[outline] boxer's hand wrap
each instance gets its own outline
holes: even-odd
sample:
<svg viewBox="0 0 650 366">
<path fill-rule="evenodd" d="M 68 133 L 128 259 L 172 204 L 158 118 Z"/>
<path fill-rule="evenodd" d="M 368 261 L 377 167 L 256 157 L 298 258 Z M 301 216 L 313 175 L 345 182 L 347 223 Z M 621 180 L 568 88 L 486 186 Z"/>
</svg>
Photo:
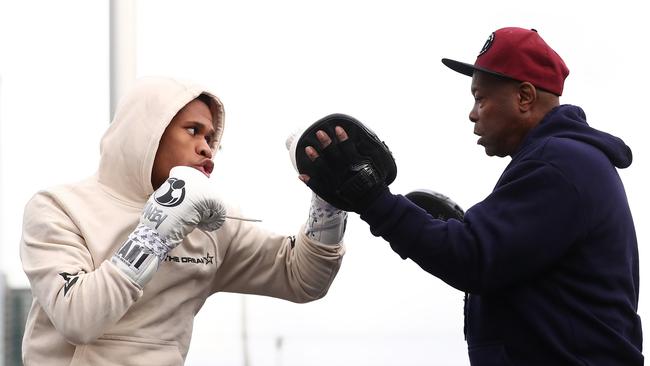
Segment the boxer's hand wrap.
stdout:
<svg viewBox="0 0 650 366">
<path fill-rule="evenodd" d="M 214 231 L 221 227 L 225 220 L 226 211 L 224 205 L 210 184 L 208 178 L 196 169 L 189 167 L 174 167 L 170 172 L 170 176 L 164 184 L 151 195 L 144 208 L 140 218 L 140 223 L 119 250 L 114 254 L 111 261 L 136 283 L 141 287 L 149 281 L 157 269 L 160 262 L 164 260 L 168 253 L 182 242 L 183 238 L 196 227 L 209 231 Z"/>
<path fill-rule="evenodd" d="M 305 234 L 311 239 L 324 244 L 337 244 L 341 242 L 345 233 L 347 217 L 347 212 L 341 210 L 331 205 L 319 197 L 314 193 L 312 197 L 308 221 L 305 227 Z"/>
<path fill-rule="evenodd" d="M 334 114 L 325 117 L 308 127 L 297 140 L 293 142 L 291 149 L 295 155 L 294 160 L 299 172 L 310 176 L 308 186 L 319 196 L 337 208 L 347 211 L 361 212 L 396 178 L 396 164 L 388 147 L 373 132 L 360 122 L 349 116 L 342 114 Z M 325 131 L 332 141 L 327 147 L 323 148 L 315 135 L 318 130 Z M 348 135 L 348 139 L 344 141 L 338 141 L 335 132 L 336 125 L 342 127 Z M 312 146 L 320 156 L 313 161 L 305 153 L 305 146 Z"/>
<path fill-rule="evenodd" d="M 151 278 L 157 269 L 160 262 L 164 260 L 170 248 L 168 244 L 160 236 L 157 231 L 144 224 L 139 224 L 133 232 L 129 236 L 127 240 L 111 259 L 112 263 L 114 264 L 134 282 L 142 288 Z"/>
</svg>

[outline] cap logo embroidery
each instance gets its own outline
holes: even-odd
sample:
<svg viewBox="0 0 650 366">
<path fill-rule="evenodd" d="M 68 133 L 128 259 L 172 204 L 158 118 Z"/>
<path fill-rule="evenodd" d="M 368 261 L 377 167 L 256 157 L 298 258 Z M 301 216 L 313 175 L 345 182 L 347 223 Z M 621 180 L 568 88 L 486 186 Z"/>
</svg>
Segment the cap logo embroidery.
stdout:
<svg viewBox="0 0 650 366">
<path fill-rule="evenodd" d="M 494 31 L 488 38 L 482 48 L 477 57 L 479 57 L 485 53 L 492 45 L 494 40 L 495 35 Z"/>
</svg>

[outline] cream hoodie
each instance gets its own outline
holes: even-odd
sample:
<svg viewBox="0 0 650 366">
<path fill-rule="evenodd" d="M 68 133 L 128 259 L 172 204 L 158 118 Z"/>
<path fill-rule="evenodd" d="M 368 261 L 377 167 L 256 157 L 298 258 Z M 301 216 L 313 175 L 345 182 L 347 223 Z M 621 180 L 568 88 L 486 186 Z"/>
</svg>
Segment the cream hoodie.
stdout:
<svg viewBox="0 0 650 366">
<path fill-rule="evenodd" d="M 187 354 L 195 316 L 209 295 L 220 291 L 264 295 L 299 302 L 313 301 L 325 295 L 339 268 L 344 252 L 343 245 L 326 245 L 308 240 L 298 224 L 295 236 L 269 233 L 252 223 L 228 219 L 222 228 L 212 234 L 196 229 L 187 236 L 181 245 L 171 251 L 151 281 L 142 289 L 133 283 L 110 262 L 110 258 L 136 226 L 144 204 L 153 191 L 150 179 L 157 146 L 166 126 L 182 107 L 203 92 L 213 97 L 212 113 L 219 141 L 223 132 L 224 116 L 221 101 L 199 86 L 163 78 L 146 78 L 138 81 L 130 93 L 121 102 L 114 119 L 101 141 L 101 158 L 98 173 L 82 182 L 60 186 L 38 192 L 25 206 L 20 258 L 30 282 L 34 300 L 28 317 L 23 342 L 23 361 L 25 365 L 94 365 L 182 365 Z M 237 216 L 237 209 L 227 204 L 229 214 Z"/>
</svg>

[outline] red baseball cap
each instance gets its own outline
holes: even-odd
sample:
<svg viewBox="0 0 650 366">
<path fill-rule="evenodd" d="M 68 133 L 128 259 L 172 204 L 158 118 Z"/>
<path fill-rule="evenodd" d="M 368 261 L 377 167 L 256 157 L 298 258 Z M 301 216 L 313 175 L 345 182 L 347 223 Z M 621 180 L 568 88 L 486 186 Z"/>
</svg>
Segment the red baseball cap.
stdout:
<svg viewBox="0 0 650 366">
<path fill-rule="evenodd" d="M 512 27 L 507 27 L 494 31 L 485 43 L 473 65 L 445 58 L 441 59 L 444 64 L 455 71 L 472 77 L 474 70 L 478 70 L 499 76 L 530 83 L 539 88 L 557 95 L 562 95 L 564 81 L 569 73 L 567 66 L 559 55 L 541 38 L 535 29 L 527 29 Z"/>
</svg>

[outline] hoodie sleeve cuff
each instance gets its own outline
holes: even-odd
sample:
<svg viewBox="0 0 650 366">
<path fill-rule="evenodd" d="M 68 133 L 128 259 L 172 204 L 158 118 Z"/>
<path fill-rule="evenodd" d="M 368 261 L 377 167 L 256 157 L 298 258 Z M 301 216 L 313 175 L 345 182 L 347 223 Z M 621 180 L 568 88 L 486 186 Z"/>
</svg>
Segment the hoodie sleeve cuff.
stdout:
<svg viewBox="0 0 650 366">
<path fill-rule="evenodd" d="M 375 236 L 382 237 L 391 244 L 392 249 L 404 259 L 408 257 L 405 250 L 401 250 L 394 240 L 391 238 L 396 232 L 395 228 L 398 222 L 403 216 L 405 209 L 405 205 L 400 203 L 405 198 L 400 195 L 393 195 L 387 187 L 377 198 L 361 215 L 360 218 L 369 224 L 371 233 Z"/>
</svg>

